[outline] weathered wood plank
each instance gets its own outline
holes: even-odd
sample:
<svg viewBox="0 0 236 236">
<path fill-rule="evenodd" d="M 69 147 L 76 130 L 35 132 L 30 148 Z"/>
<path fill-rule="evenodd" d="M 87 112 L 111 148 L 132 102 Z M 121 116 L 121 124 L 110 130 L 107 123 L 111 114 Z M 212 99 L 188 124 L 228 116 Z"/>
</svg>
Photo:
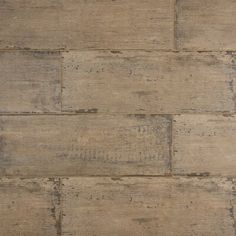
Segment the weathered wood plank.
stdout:
<svg viewBox="0 0 236 236">
<path fill-rule="evenodd" d="M 119 49 L 123 48 L 130 49 L 170 49 L 174 47 L 174 0 L 128 0 L 130 1 L 118 0 L 114 1 L 108 0 L 93 0 L 89 1 L 81 0 L 42 0 L 44 1 L 32 0 L 27 2 L 24 0 L 7 0 L 1 1 L 0 8 L 0 48 L 22 48 L 45 49 L 65 48 L 70 49 L 77 49 L 92 48 L 107 49 L 114 48 Z"/>
<path fill-rule="evenodd" d="M 170 159 L 171 120 L 167 117 L 161 116 L 137 116 L 133 115 L 125 116 L 113 116 L 89 114 L 82 115 L 66 115 L 58 116 L 52 115 L 30 116 L 0 116 L 0 142 L 1 146 L 0 161 L 0 175 L 39 176 L 70 175 L 145 175 L 157 175 L 169 173 Z"/>
<path fill-rule="evenodd" d="M 236 4 L 235 0 L 197 0 L 199 1 L 191 0 L 177 0 L 177 6 L 176 43 L 178 49 L 197 50 L 236 50 L 236 43 L 235 39 L 236 35 Z"/>
<path fill-rule="evenodd" d="M 224 235 L 231 236 L 235 236 L 234 219 L 232 215 L 232 197 L 233 199 L 232 190 L 234 186 L 230 180 L 224 179 L 173 178 L 142 178 L 123 178 L 119 179 L 101 178 L 71 178 L 63 180 L 62 195 L 63 206 L 62 236 L 75 236 L 79 235 L 94 236 L 109 236 L 111 235 L 124 236 L 134 235 L 139 236 L 151 236 L 155 235 L 176 236 L 187 236 L 191 235 L 202 236 L 220 236 Z"/>
<path fill-rule="evenodd" d="M 0 235 L 5 236 L 14 236 L 18 235 L 27 236 L 56 236 L 60 230 L 57 227 L 56 208 L 58 209 L 56 197 L 54 190 L 55 186 L 53 182 L 46 179 L 31 179 L 27 180 L 17 179 L 8 179 L 4 178 L 0 180 Z"/>
<path fill-rule="evenodd" d="M 0 112 L 36 112 L 59 111 L 61 107 L 61 74 L 60 55 L 56 52 L 28 52 L 24 51 L 6 52 L 2 51 L 0 54 Z"/>
<path fill-rule="evenodd" d="M 153 52 L 131 51 L 98 51 L 74 52 L 63 53 L 64 61 L 64 75 L 62 101 L 63 101 L 63 109 L 69 111 L 95 109 L 99 112 L 138 113 L 160 113 L 205 112 L 216 112 L 229 111 L 231 112 L 235 110 L 235 101 L 234 84 L 236 76 L 235 69 L 235 62 L 236 54 L 218 53 L 167 53 Z"/>
<path fill-rule="evenodd" d="M 205 115 L 183 115 L 179 116 L 175 116 L 173 126 L 174 127 L 173 134 L 174 155 L 173 160 L 173 167 L 174 173 L 183 174 L 201 174 L 201 173 L 217 175 L 236 175 L 236 147 L 235 143 L 236 137 L 236 116 L 231 116 L 227 117 L 223 116 Z"/>
</svg>

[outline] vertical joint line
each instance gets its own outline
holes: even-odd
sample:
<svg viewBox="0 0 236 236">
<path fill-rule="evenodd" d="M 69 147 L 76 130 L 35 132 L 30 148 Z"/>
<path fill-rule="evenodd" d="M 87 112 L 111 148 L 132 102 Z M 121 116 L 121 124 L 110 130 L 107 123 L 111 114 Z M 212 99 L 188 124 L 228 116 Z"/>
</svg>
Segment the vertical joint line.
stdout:
<svg viewBox="0 0 236 236">
<path fill-rule="evenodd" d="M 173 29 L 174 33 L 173 33 L 174 35 L 174 44 L 173 42 L 174 46 L 174 50 L 178 50 L 177 39 L 177 8 L 178 0 L 174 0 L 174 5 L 173 9 L 174 7 L 173 12 L 174 12 L 173 15 L 174 16 L 173 19 L 174 31 Z"/>
<path fill-rule="evenodd" d="M 63 106 L 62 102 L 63 103 L 62 99 L 63 101 L 63 56 L 61 50 L 60 52 L 60 82 L 61 88 L 60 95 L 61 105 L 60 103 L 61 107 L 61 111 L 62 113 Z"/>
<path fill-rule="evenodd" d="M 52 207 L 51 212 L 52 210 L 52 215 L 55 221 L 55 225 L 56 233 L 57 236 L 62 236 L 62 214 L 61 197 L 61 189 L 62 187 L 61 178 L 54 178 L 52 179 L 53 185 L 53 194 Z"/>
<path fill-rule="evenodd" d="M 169 131 L 170 129 L 169 133 L 170 131 L 169 138 L 170 136 L 169 145 L 169 165 L 170 175 L 174 174 L 173 173 L 173 162 L 172 164 L 173 160 L 173 115 L 171 115 L 170 118 L 170 127 Z"/>
<path fill-rule="evenodd" d="M 234 233 L 236 236 L 236 221 L 234 213 L 234 206 L 232 202 L 232 200 L 230 200 L 230 209 L 229 207 L 230 215 L 231 219 L 232 217 L 233 225 Z"/>
</svg>

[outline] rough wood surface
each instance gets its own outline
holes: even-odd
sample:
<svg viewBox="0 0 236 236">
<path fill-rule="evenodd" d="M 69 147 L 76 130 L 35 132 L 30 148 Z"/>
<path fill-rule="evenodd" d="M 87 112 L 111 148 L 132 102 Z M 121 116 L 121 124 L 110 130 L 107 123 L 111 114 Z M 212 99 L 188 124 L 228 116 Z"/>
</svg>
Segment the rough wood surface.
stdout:
<svg viewBox="0 0 236 236">
<path fill-rule="evenodd" d="M 236 236 L 236 71 L 236 0 L 0 0 L 0 236 Z"/>
<path fill-rule="evenodd" d="M 236 117 L 232 116 L 196 115 L 181 115 L 174 117 L 173 130 L 173 147 L 174 151 L 173 162 L 173 167 L 174 173 L 183 174 L 199 174 L 230 175 L 236 176 L 236 147 L 235 143 L 236 137 Z"/>
<path fill-rule="evenodd" d="M 236 50 L 236 1 L 234 0 L 177 0 L 176 14 L 177 18 L 176 27 L 176 43 L 178 49 L 197 50 Z"/>
<path fill-rule="evenodd" d="M 121 0 L 94 0 L 90 1 L 80 0 L 45 0 L 41 1 L 35 0 L 28 1 L 22 0 L 5 0 L 0 2 L 0 48 L 16 48 L 51 49 L 65 48 L 70 49 L 100 48 L 105 49 L 113 48 L 166 49 L 172 49 L 174 45 L 174 0 L 131 0 L 127 1 Z"/>
<path fill-rule="evenodd" d="M 41 176 L 70 175 L 114 175 L 161 175 L 169 173 L 170 163 L 171 123 L 170 117 L 158 116 L 141 116 L 137 115 L 123 116 L 116 116 L 88 114 L 89 115 L 64 115 L 58 116 L 54 115 L 28 116 L 0 116 L 0 175 Z"/>
<path fill-rule="evenodd" d="M 94 236 L 108 236 L 112 235 L 121 236 L 131 236 L 129 235 L 144 236 L 162 235 L 169 236 L 220 236 L 224 235 L 231 236 L 235 236 L 235 219 L 232 212 L 234 208 L 233 201 L 236 196 L 232 194 L 235 186 L 232 181 L 225 179 L 171 178 L 142 178 L 123 178 L 119 179 L 101 178 L 71 178 L 63 181 L 62 192 L 62 200 L 63 204 L 62 211 L 63 215 L 62 224 L 62 236 L 75 236 L 79 235 Z"/>
<path fill-rule="evenodd" d="M 140 113 L 176 113 L 189 112 L 193 113 L 202 112 L 210 112 L 235 111 L 235 62 L 236 54 L 232 53 L 170 53 L 131 51 L 100 51 L 74 52 L 63 53 L 64 61 L 63 84 L 63 109 L 68 111 L 96 109 L 99 112 Z"/>
<path fill-rule="evenodd" d="M 25 52 L 27 51 L 10 52 L 0 51 L 0 112 L 38 112 L 59 111 L 61 107 L 61 74 L 60 55 L 56 52 Z"/>
<path fill-rule="evenodd" d="M 46 179 L 34 179 L 24 180 L 16 178 L 17 179 L 8 179 L 4 178 L 0 180 L 0 235 L 3 236 L 59 236 L 60 226 L 58 229 L 56 209 L 58 202 L 55 190 L 57 188 L 54 182 Z"/>
</svg>

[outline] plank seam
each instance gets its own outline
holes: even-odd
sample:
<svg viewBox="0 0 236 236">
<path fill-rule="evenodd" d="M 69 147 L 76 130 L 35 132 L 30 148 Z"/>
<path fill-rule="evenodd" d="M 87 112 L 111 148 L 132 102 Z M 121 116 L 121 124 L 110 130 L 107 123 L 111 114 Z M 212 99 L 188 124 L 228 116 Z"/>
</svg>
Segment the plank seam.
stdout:
<svg viewBox="0 0 236 236">
<path fill-rule="evenodd" d="M 55 223 L 56 235 L 58 236 L 62 236 L 62 216 L 61 199 L 61 186 L 62 186 L 61 182 L 61 178 L 49 178 L 53 183 L 53 198 L 52 205 L 53 205 L 51 210 L 52 214 L 53 219 L 54 217 Z"/>
<path fill-rule="evenodd" d="M 229 211 L 231 219 L 232 217 L 233 225 L 234 233 L 236 236 L 236 221 L 234 211 L 234 206 L 232 202 L 232 200 L 230 200 L 230 206 Z"/>
<path fill-rule="evenodd" d="M 172 15 L 174 15 L 173 19 L 174 18 L 173 20 L 174 26 L 173 25 L 174 29 L 174 50 L 177 50 L 177 1 L 179 0 L 174 0 L 174 14 Z"/>
<path fill-rule="evenodd" d="M 61 105 L 60 103 L 61 107 L 61 111 L 59 112 L 62 112 L 63 103 L 62 99 L 63 101 L 63 59 L 62 52 L 60 52 L 60 71 L 61 69 L 60 74 L 60 83 L 61 89 L 60 87 L 61 90 L 60 91 L 61 95 L 60 93 L 61 99 Z"/>
<path fill-rule="evenodd" d="M 173 159 L 173 117 L 171 114 L 170 118 L 170 122 L 169 135 L 169 150 L 170 148 L 169 153 L 169 165 L 170 173 L 172 176 L 173 168 L 173 161 L 172 163 Z"/>
<path fill-rule="evenodd" d="M 22 48 L 24 49 L 0 49 L 0 52 L 15 52 L 19 51 L 32 52 L 36 52 L 40 51 L 45 52 L 62 52 L 79 51 L 77 52 L 89 51 L 93 52 L 94 51 L 136 51 L 155 52 L 168 52 L 179 53 L 183 52 L 196 53 L 225 53 L 235 53 L 236 51 L 236 49 L 218 50 L 196 50 L 180 49 L 182 50 L 176 49 L 145 49 L 136 48 L 138 49 L 132 48 L 134 49 L 118 48 L 100 48 L 94 49 L 86 48 L 82 49 L 77 48 L 65 49 L 49 49 L 51 48 L 45 49 L 47 48 L 38 49 L 34 48 L 30 49 L 26 49 Z"/>
<path fill-rule="evenodd" d="M 100 175 L 58 175 L 48 176 L 46 175 L 42 176 L 26 175 L 28 176 L 16 175 L 8 175 L 0 176 L 0 180 L 5 178 L 10 179 L 14 179 L 19 178 L 23 180 L 24 179 L 54 179 L 58 178 L 62 179 L 75 178 L 182 178 L 180 177 L 187 178 L 225 178 L 229 180 L 234 179 L 236 179 L 236 175 L 222 175 L 218 174 L 202 173 L 195 173 L 183 174 L 173 173 L 175 174 L 149 175 Z"/>
<path fill-rule="evenodd" d="M 133 113 L 109 112 L 96 112 L 98 113 L 92 112 L 67 112 L 61 111 L 63 112 L 39 112 L 41 113 L 35 112 L 34 114 L 34 112 L 10 113 L 0 113 L 0 116 L 44 116 L 50 115 L 59 116 L 63 116 L 90 115 L 118 115 L 122 116 L 127 115 L 133 115 L 152 116 L 161 116 L 166 117 L 164 116 L 192 115 L 214 115 L 219 116 L 232 117 L 236 115 L 236 111 L 234 112 L 211 112 L 200 113 L 202 112 L 190 113 Z"/>
</svg>

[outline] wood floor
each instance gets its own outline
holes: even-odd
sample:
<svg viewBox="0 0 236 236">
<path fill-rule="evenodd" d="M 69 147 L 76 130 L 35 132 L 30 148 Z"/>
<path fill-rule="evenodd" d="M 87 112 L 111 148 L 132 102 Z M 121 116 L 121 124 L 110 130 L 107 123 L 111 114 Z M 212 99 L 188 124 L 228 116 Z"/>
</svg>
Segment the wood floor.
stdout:
<svg viewBox="0 0 236 236">
<path fill-rule="evenodd" d="M 0 236 L 216 236 L 236 236 L 236 0 L 39 0 L 0 0 Z"/>
</svg>

